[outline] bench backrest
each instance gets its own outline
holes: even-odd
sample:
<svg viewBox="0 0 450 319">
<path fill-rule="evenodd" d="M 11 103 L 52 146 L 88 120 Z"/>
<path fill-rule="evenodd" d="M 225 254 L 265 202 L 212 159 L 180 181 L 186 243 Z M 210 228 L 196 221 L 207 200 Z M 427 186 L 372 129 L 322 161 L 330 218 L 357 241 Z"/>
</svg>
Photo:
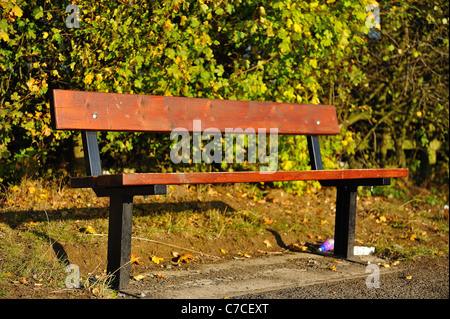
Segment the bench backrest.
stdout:
<svg viewBox="0 0 450 319">
<path fill-rule="evenodd" d="M 52 107 L 55 129 L 68 130 L 169 132 L 177 128 L 185 128 L 190 132 L 194 132 L 193 120 L 201 120 L 201 129 L 216 128 L 223 132 L 228 128 L 242 128 L 265 129 L 278 128 L 278 134 L 333 135 L 340 133 L 336 115 L 335 107 L 330 105 L 313 105 L 267 102 L 259 102 L 159 96 L 105 93 L 63 90 L 53 90 Z"/>
<path fill-rule="evenodd" d="M 311 169 L 316 170 L 323 169 L 318 135 L 335 135 L 340 132 L 335 109 L 333 105 L 313 105 L 269 102 L 257 102 L 193 98 L 89 92 L 65 90 L 52 90 L 50 101 L 54 128 L 61 130 L 82 130 L 83 146 L 85 155 L 86 171 L 87 175 L 102 175 L 102 170 L 96 131 L 169 132 L 179 127 L 195 133 L 194 120 L 201 120 L 201 129 L 215 128 L 223 132 L 227 129 L 235 129 L 239 128 L 244 131 L 249 128 L 256 130 L 265 128 L 269 133 L 270 129 L 278 128 L 278 134 L 288 134 L 307 135 Z"/>
</svg>

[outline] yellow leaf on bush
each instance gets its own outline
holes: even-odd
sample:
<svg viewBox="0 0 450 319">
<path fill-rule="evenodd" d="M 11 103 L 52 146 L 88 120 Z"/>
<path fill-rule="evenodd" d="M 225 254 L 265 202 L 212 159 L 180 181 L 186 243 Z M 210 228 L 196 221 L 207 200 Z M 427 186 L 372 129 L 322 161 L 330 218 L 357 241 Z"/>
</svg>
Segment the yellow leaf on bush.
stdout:
<svg viewBox="0 0 450 319">
<path fill-rule="evenodd" d="M 0 30 L 0 40 L 6 41 L 5 42 L 9 40 L 9 37 L 7 33 L 2 30 Z"/>
<path fill-rule="evenodd" d="M 92 72 L 87 75 L 86 76 L 84 80 L 84 83 L 88 85 L 91 83 L 94 77 L 94 75 Z"/>
<path fill-rule="evenodd" d="M 154 264 L 159 264 L 161 260 L 162 261 L 165 259 L 157 257 L 156 256 L 152 256 L 151 258 L 152 262 L 156 263 Z"/>
<path fill-rule="evenodd" d="M 11 13 L 13 13 L 15 16 L 20 18 L 21 16 L 22 18 L 23 13 L 22 9 L 16 5 L 15 5 L 12 10 Z"/>
</svg>

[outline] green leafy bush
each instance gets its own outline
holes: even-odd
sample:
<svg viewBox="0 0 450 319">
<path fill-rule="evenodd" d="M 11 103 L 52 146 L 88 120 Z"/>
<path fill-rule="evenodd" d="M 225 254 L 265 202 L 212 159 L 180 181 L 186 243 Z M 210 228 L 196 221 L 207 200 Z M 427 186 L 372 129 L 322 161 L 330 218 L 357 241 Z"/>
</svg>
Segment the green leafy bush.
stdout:
<svg viewBox="0 0 450 319">
<path fill-rule="evenodd" d="M 251 0 L 229 1 L 117 1 L 105 0 L 75 2 L 80 10 L 80 28 L 67 28 L 66 21 L 71 13 L 64 11 L 68 3 L 61 1 L 16 1 L 0 1 L 0 93 L 0 181 L 13 183 L 24 176 L 43 176 L 70 169 L 76 136 L 71 132 L 52 131 L 47 93 L 50 85 L 57 88 L 105 92 L 286 102 L 336 105 L 342 129 L 342 135 L 322 138 L 324 168 L 337 168 L 351 160 L 351 166 L 364 167 L 396 164 L 378 161 L 379 151 L 367 142 L 373 135 L 381 136 L 382 125 L 373 123 L 381 118 L 394 118 L 388 109 L 398 105 L 387 100 L 380 105 L 378 99 L 382 96 L 378 87 L 385 78 L 373 78 L 372 68 L 380 67 L 390 76 L 404 76 L 396 73 L 394 58 L 381 62 L 372 51 L 382 47 L 389 51 L 391 42 L 404 45 L 400 36 L 393 40 L 390 28 L 397 28 L 399 35 L 406 26 L 418 28 L 416 24 L 407 24 L 410 9 L 403 12 L 400 17 L 388 15 L 389 21 L 382 24 L 382 41 L 366 40 L 369 29 L 366 25 L 366 1 L 257 1 Z M 141 171 L 163 170 L 168 171 L 190 169 L 186 166 L 173 166 L 169 158 L 170 137 L 153 134 L 109 133 L 101 133 L 101 147 L 105 154 L 104 166 L 116 170 L 122 165 Z M 308 161 L 306 139 L 299 137 L 282 137 L 280 141 L 279 169 L 308 169 Z M 422 138 L 426 147 L 433 138 L 424 129 L 433 120 L 435 124 L 434 135 L 441 135 L 448 131 L 448 121 L 438 122 L 422 107 L 423 115 L 431 121 L 414 124 L 414 139 Z M 448 44 L 435 43 L 430 39 L 429 46 L 420 46 L 422 58 L 435 50 L 448 52 Z M 196 170 L 242 169 L 236 166 L 196 164 Z M 410 131 L 402 119 L 391 123 L 395 129 L 406 130 L 401 139 L 406 140 Z M 442 3 L 442 9 L 433 11 L 433 19 L 438 20 L 449 9 Z M 288 183 L 287 188 L 300 191 L 305 189 L 304 183 Z M 402 4 L 421 15 L 421 4 Z M 402 87 L 390 87 L 391 93 L 405 95 Z M 448 134 L 446 139 L 440 138 L 443 150 L 448 148 Z M 440 85 L 448 86 L 448 77 L 440 76 Z M 441 101 L 439 106 L 448 112 L 448 101 Z M 418 84 L 420 79 L 411 78 L 410 83 Z M 405 47 L 408 56 L 416 54 Z M 433 34 L 432 22 L 428 30 Z"/>
</svg>

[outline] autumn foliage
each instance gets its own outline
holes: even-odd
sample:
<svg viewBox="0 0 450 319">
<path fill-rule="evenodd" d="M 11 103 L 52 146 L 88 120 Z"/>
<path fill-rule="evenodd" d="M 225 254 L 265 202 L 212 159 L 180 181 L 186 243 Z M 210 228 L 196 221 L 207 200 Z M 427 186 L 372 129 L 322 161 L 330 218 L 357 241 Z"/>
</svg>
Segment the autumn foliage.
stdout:
<svg viewBox="0 0 450 319">
<path fill-rule="evenodd" d="M 0 1 L 0 183 L 13 183 L 25 176 L 59 177 L 73 170 L 73 148 L 76 144 L 77 134 L 52 130 L 47 92 L 51 86 L 66 89 L 125 93 L 320 104 L 334 104 L 338 108 L 342 134 L 336 137 L 320 139 L 324 146 L 323 160 L 325 168 L 336 168 L 349 164 L 353 167 L 409 167 L 413 178 L 419 181 L 448 178 L 448 5 L 445 1 L 426 2 L 408 1 L 379 3 L 381 22 L 380 37 L 374 37 L 367 22 L 374 14 L 366 11 L 369 1 L 180 1 L 75 1 L 80 10 L 80 28 L 68 28 L 66 22 L 70 12 L 66 12 L 67 1 Z M 172 165 L 169 158 L 170 141 L 168 136 L 116 133 L 102 133 L 102 149 L 106 168 L 114 170 L 115 164 L 139 171 L 171 171 L 188 169 Z M 280 140 L 279 170 L 308 169 L 307 143 L 304 138 L 289 136 Z M 195 170 L 220 170 L 253 169 L 244 163 L 244 167 L 198 164 Z M 301 181 L 288 186 L 300 191 L 306 187 Z"/>
</svg>

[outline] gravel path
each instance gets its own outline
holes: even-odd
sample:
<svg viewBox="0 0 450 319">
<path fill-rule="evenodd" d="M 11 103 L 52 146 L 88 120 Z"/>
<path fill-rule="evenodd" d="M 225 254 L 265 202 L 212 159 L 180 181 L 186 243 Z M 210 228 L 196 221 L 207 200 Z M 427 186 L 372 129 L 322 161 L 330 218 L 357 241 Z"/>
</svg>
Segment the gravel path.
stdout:
<svg viewBox="0 0 450 319">
<path fill-rule="evenodd" d="M 238 298 L 249 299 L 449 299 L 449 262 L 447 257 L 436 260 L 428 258 L 419 258 L 414 262 L 405 263 L 400 271 L 395 273 L 388 273 L 380 276 L 380 287 L 368 289 L 364 280 L 358 279 L 346 279 L 339 281 L 286 289 L 258 294 L 250 294 L 241 296 Z"/>
</svg>

